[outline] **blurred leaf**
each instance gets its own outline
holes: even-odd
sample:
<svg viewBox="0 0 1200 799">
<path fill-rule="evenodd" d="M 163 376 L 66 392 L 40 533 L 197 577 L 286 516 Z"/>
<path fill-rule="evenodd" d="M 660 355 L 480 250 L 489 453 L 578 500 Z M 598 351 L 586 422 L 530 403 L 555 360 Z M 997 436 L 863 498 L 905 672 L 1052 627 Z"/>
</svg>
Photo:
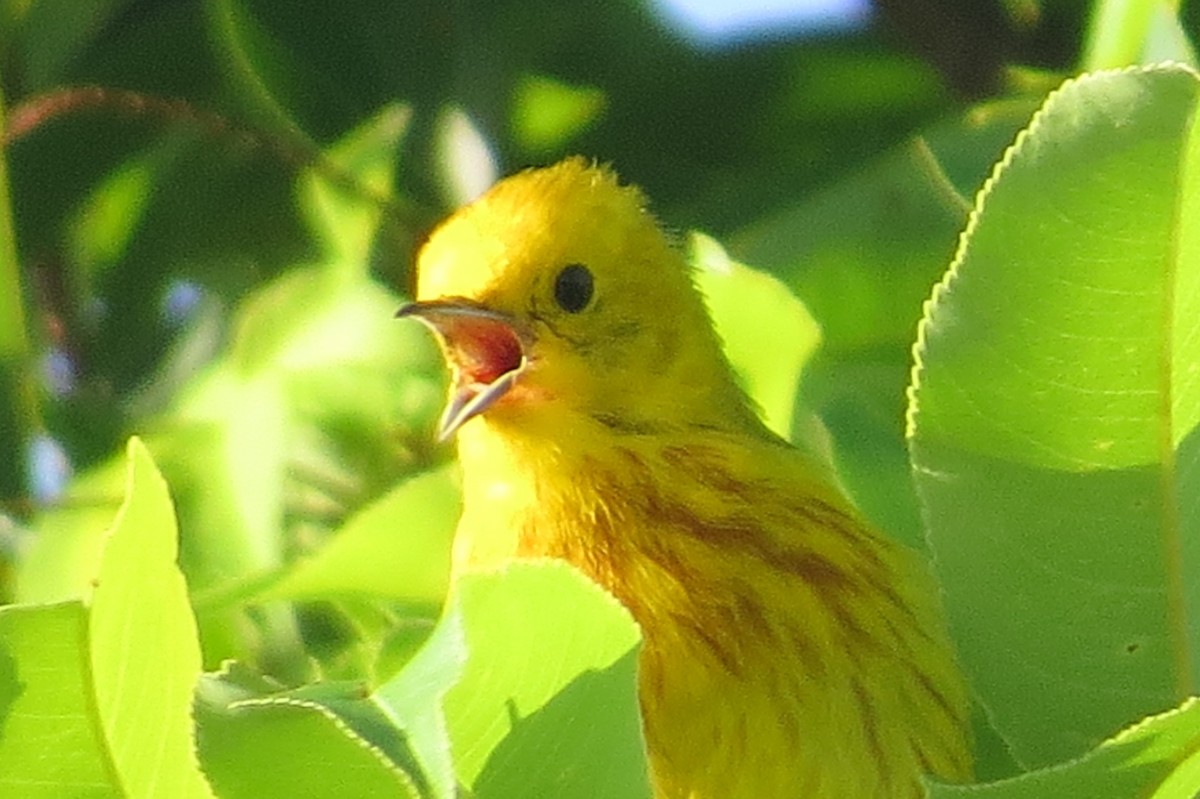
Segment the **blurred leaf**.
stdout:
<svg viewBox="0 0 1200 799">
<path fill-rule="evenodd" d="M 543 155 L 560 149 L 583 130 L 592 125 L 605 109 L 607 100 L 603 90 L 590 86 L 575 86 L 549 77 L 538 75 L 525 75 L 519 79 L 513 91 L 512 109 L 510 121 L 512 137 L 517 145 L 532 155 Z"/>
<path fill-rule="evenodd" d="M 53 603 L 79 597 L 89 590 L 104 543 L 104 538 L 121 503 L 127 478 L 127 465 L 124 458 L 114 457 L 75 477 L 57 505 L 45 510 L 33 520 L 34 533 L 20 562 L 16 577 L 16 599 L 23 603 Z"/>
<path fill-rule="evenodd" d="M 475 199 L 490 187 L 498 178 L 498 164 L 492 143 L 469 113 L 457 105 L 449 105 L 439 112 L 435 137 L 436 165 L 445 203 L 451 207 L 458 207 Z"/>
<path fill-rule="evenodd" d="M 20 786 L 21 796 L 63 796 L 65 791 L 82 791 L 79 795 L 146 797 L 206 797 L 212 795 L 194 760 L 191 715 L 192 687 L 200 672 L 200 649 L 183 579 L 176 566 L 176 528 L 168 490 L 141 442 L 132 438 L 128 448 L 126 496 L 93 564 L 89 589 L 82 599 L 55 605 L 25 605 L 0 608 L 0 662 L 7 661 L 8 680 L 0 680 L 0 709 L 0 785 Z"/>
<path fill-rule="evenodd" d="M 207 530 L 207 536 L 189 535 L 183 541 L 183 563 L 195 590 L 205 589 L 227 580 L 276 568 L 283 563 L 284 544 L 281 538 L 283 515 L 283 489 L 289 428 L 294 423 L 279 382 L 270 375 L 243 375 L 220 363 L 184 390 L 181 405 L 169 419 L 173 426 L 150 440 L 176 490 L 184 529 Z"/>
<path fill-rule="evenodd" d="M 986 786 L 962 786 L 934 785 L 930 792 L 930 799 L 955 799 L 959 797 L 985 799 L 1076 799 L 1127 799 L 1136 795 L 1159 799 L 1194 799 L 1200 786 L 1200 764 L 1196 761 L 1200 747 L 1200 702 L 1191 698 L 1177 709 L 1142 721 L 1118 734 L 1078 760 Z"/>
<path fill-rule="evenodd" d="M 791 436 L 795 401 L 801 370 L 818 345 L 822 333 L 805 306 L 776 278 L 733 261 L 714 239 L 694 233 L 691 239 L 691 259 L 696 267 L 696 282 L 705 296 L 726 353 L 748 392 L 762 410 L 768 427 L 786 439 Z"/>
<path fill-rule="evenodd" d="M 163 161 L 169 158 L 171 148 L 160 146 L 141 156 L 130 159 L 109 173 L 77 209 L 70 233 L 71 257 L 90 278 L 116 263 L 125 252 L 131 238 L 135 234 L 150 198 Z"/>
<path fill-rule="evenodd" d="M 392 318 L 400 303 L 396 296 L 366 278 L 350 278 L 320 266 L 297 269 L 251 296 L 239 310 L 235 340 L 231 354 L 239 370 L 251 374 L 259 371 L 276 372 L 298 372 L 344 364 L 367 363 L 381 359 L 411 364 L 414 351 L 423 354 L 429 350 L 414 344 L 421 339 L 411 334 L 411 326 L 396 324 Z"/>
<path fill-rule="evenodd" d="M 315 238 L 323 245 L 330 268 L 347 269 L 356 274 L 366 274 L 371 244 L 378 228 L 384 204 L 392 194 L 397 150 L 409 125 L 410 111 L 405 105 L 391 104 L 342 138 L 338 143 L 324 152 L 322 159 L 307 169 L 300 185 L 301 205 Z"/>
<path fill-rule="evenodd" d="M 29 496 L 31 488 L 25 461 L 38 436 L 47 437 L 43 427 L 41 399 L 36 388 L 35 357 L 27 324 L 31 311 L 25 309 L 26 297 L 22 289 L 22 266 L 19 260 L 7 160 L 0 152 L 0 432 L 7 455 L 0 463 L 0 496 L 9 501 Z M 0 85 L 0 141 L 7 135 L 9 129 L 3 87 Z M 0 584 L 0 596 L 9 594 L 9 586 Z"/>
<path fill-rule="evenodd" d="M 309 149 L 309 140 L 293 119 L 293 113 L 278 96 L 296 88 L 291 82 L 302 70 L 302 62 L 271 33 L 254 15 L 253 4 L 234 0 L 208 0 L 203 5 L 210 40 L 217 50 L 225 67 L 225 74 L 239 92 L 245 112 L 255 124 L 298 150 Z"/>
<path fill-rule="evenodd" d="M 27 3 L 21 34 L 27 74 L 24 78 L 34 90 L 44 90 L 68 80 L 73 64 L 103 31 L 106 23 L 119 17 L 132 0 L 100 0 L 88 3 L 79 3 L 74 0 L 39 0 Z"/>
<path fill-rule="evenodd" d="M 830 432 L 839 473 L 852 496 L 871 520 L 896 538 L 919 548 L 925 544 L 907 464 L 908 455 L 903 436 L 903 397 L 909 374 L 911 346 L 923 299 L 945 267 L 966 214 L 965 200 L 985 178 L 986 172 L 1036 107 L 1036 99 L 1021 98 L 951 116 L 926 130 L 918 138 L 800 204 L 780 210 L 731 237 L 729 247 L 741 260 L 773 272 L 801 298 L 822 330 L 822 345 L 803 370 L 801 406 L 816 412 Z"/>
<path fill-rule="evenodd" d="M 1097 0 L 1093 7 L 1081 62 L 1082 69 L 1087 72 L 1143 64 L 1152 64 L 1170 60 L 1184 61 L 1195 64 L 1194 51 L 1179 23 L 1177 16 L 1179 3 L 1168 0 Z"/>
<path fill-rule="evenodd" d="M 1185 63 L 1194 68 L 1200 65 L 1194 44 L 1179 17 L 1181 3 L 1169 2 L 1159 2 L 1154 6 L 1142 54 L 1141 63 L 1150 65 L 1171 61 Z"/>
<path fill-rule="evenodd" d="M 294 550 L 286 523 L 298 497 L 321 513 L 346 514 L 347 508 L 374 496 L 428 456 L 408 444 L 425 438 L 441 404 L 443 366 L 423 332 L 392 320 L 400 300 L 365 276 L 365 250 L 350 269 L 327 263 L 296 269 L 261 287 L 236 309 L 234 338 L 227 353 L 178 386 L 169 403 L 148 423 L 151 443 L 176 489 L 184 531 L 182 563 L 196 590 L 230 592 L 243 582 L 257 580 L 280 569 Z M 54 531 L 39 539 L 22 571 L 23 596 L 57 597 L 87 575 L 76 568 L 96 544 L 104 519 L 86 511 L 89 504 L 117 496 L 112 467 L 102 467 L 67 493 L 72 505 L 46 515 L 39 524 Z M 252 636 L 241 612 L 223 607 L 207 608 L 201 618 L 209 663 L 234 656 L 260 663 L 264 654 L 300 667 L 299 634 L 291 610 L 280 606 L 256 608 Z M 391 133 L 377 131 L 384 144 L 368 135 L 345 153 L 347 168 L 364 169 L 363 181 L 376 184 L 390 173 Z M 333 194 L 316 191 L 332 225 L 374 225 L 380 213 L 378 205 L 338 205 Z M 360 245 L 366 249 L 372 233 L 363 227 Z"/>
<path fill-rule="evenodd" d="M 442 367 L 421 332 L 392 320 L 399 300 L 369 280 L 313 267 L 297 270 L 262 288 L 239 309 L 237 334 L 230 353 L 184 389 L 155 442 L 178 489 L 184 529 L 207 532 L 186 538 L 185 563 L 197 589 L 221 590 L 267 576 L 284 566 L 292 549 L 285 523 L 287 507 L 305 478 L 318 481 L 312 490 L 320 494 L 327 479 L 337 513 L 345 513 L 338 502 L 355 503 L 371 498 L 415 460 L 398 434 L 422 435 L 438 411 Z M 256 639 L 240 635 L 226 607 L 206 604 L 202 618 L 209 664 L 233 656 L 265 666 L 262 655 L 300 667 L 299 635 L 290 610 L 281 606 L 259 608 Z M 359 468 L 347 473 L 344 462 Z"/>
<path fill-rule="evenodd" d="M 1195 574 L 1200 555 L 1198 455 L 1200 275 L 1200 195 L 1196 178 L 1200 141 L 1194 130 L 1197 76 L 1179 65 L 1085 76 L 1055 92 L 1003 160 L 978 202 L 954 265 L 934 293 L 921 326 L 908 424 L 914 471 L 954 630 L 966 667 L 997 728 L 1024 765 L 1041 766 L 1077 756 L 1114 729 L 1177 703 L 1194 686 L 1197 645 Z"/>
<path fill-rule="evenodd" d="M 399 300 L 371 282 L 312 268 L 298 270 L 263 288 L 239 309 L 237 336 L 230 354 L 182 391 L 176 410 L 166 420 L 172 427 L 157 445 L 166 451 L 176 483 L 187 496 L 197 528 L 214 531 L 205 538 L 188 541 L 199 556 L 195 563 L 197 588 L 279 566 L 283 563 L 284 480 L 290 458 L 305 426 L 338 419 L 374 431 L 373 447 L 387 447 L 385 427 L 397 423 L 397 405 L 411 399 L 406 386 L 426 385 L 416 410 L 433 419 L 440 368 L 429 344 L 418 331 L 391 319 Z M 357 436 L 365 445 L 371 436 Z"/>
<path fill-rule="evenodd" d="M 810 40 L 794 50 L 765 48 L 754 57 L 756 79 L 738 73 L 750 66 L 732 54 L 700 64 L 694 85 L 681 87 L 679 77 L 663 74 L 663 95 L 641 99 L 644 115 L 627 124 L 626 137 L 640 136 L 639 146 L 623 153 L 618 165 L 645 186 L 667 219 L 711 231 L 719 237 L 741 229 L 826 187 L 853 177 L 862 166 L 891 149 L 950 110 L 949 97 L 938 75 L 926 64 L 908 54 L 882 45 L 869 36 Z M 673 107 L 680 121 L 703 115 L 684 130 L 664 122 L 667 107 Z M 756 139 L 750 147 L 725 126 L 734 124 Z M 734 255 L 759 267 L 764 263 L 733 247 Z M 721 166 L 697 172 L 697 164 L 710 161 Z M 622 119 L 615 95 L 610 118 Z M 672 151 L 684 160 L 671 169 Z M 654 152 L 646 152 L 650 141 L 658 144 Z"/>
<path fill-rule="evenodd" d="M 446 595 L 450 562 L 450 544 L 460 508 L 459 492 L 449 469 L 444 468 L 414 476 L 355 514 L 313 557 L 297 562 L 279 581 L 265 590 L 260 599 L 309 599 L 362 594 L 436 606 Z"/>
</svg>

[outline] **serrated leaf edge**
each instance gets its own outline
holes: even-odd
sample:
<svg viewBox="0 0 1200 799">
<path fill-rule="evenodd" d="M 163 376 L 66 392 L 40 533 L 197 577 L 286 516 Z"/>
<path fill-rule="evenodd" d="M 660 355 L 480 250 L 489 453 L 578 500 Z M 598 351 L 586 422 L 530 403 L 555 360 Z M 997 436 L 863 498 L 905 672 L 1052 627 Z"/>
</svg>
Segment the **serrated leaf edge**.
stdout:
<svg viewBox="0 0 1200 799">
<path fill-rule="evenodd" d="M 1085 73 L 1068 79 L 1047 95 L 1027 126 L 1023 128 L 993 167 L 989 176 L 978 191 L 966 224 L 959 236 L 955 253 L 948 268 L 941 279 L 933 288 L 930 296 L 922 305 L 922 312 L 912 349 L 909 385 L 906 390 L 905 438 L 910 444 L 916 436 L 920 411 L 918 397 L 924 365 L 923 360 L 933 316 L 953 287 L 970 247 L 970 242 L 984 212 L 995 186 L 1023 150 L 1027 140 L 1039 130 L 1049 109 L 1061 95 L 1077 85 L 1103 77 L 1126 74 L 1140 75 L 1161 72 L 1185 72 L 1200 80 L 1200 74 L 1191 66 L 1182 62 L 1166 61 L 1148 65 L 1141 65 Z"/>
<path fill-rule="evenodd" d="M 483 574 L 491 574 L 504 575 L 509 573 L 529 570 L 530 566 L 546 566 L 553 570 L 574 574 L 585 584 L 585 588 L 606 601 L 612 606 L 618 609 L 622 617 L 634 625 L 639 633 L 639 638 L 643 637 L 641 626 L 621 601 L 614 595 L 574 565 L 562 559 L 542 556 L 517 559 L 507 561 L 492 570 L 471 572 L 472 575 Z"/>
<path fill-rule="evenodd" d="M 975 785 L 946 785 L 957 790 L 972 793 L 985 793 L 995 788 L 1021 784 L 1037 776 L 1065 772 L 1090 760 L 1106 750 L 1119 745 L 1136 736 L 1160 720 L 1176 715 L 1185 713 L 1200 702 L 1200 697 L 1193 696 L 1188 698 L 1177 707 L 1148 716 L 1122 729 L 1093 748 L 1072 759 L 1046 767 L 988 783 L 982 783 Z M 1197 750 L 1193 748 L 1188 750 L 1189 756 Z M 926 784 L 934 784 L 928 780 Z"/>
<path fill-rule="evenodd" d="M 423 794 L 409 775 L 389 758 L 383 750 L 363 738 L 333 711 L 317 702 L 286 697 L 261 697 L 234 701 L 227 705 L 228 710 L 238 710 L 251 707 L 284 706 L 314 711 L 331 721 L 336 729 L 373 756 L 389 771 L 396 776 L 416 797 Z"/>
</svg>

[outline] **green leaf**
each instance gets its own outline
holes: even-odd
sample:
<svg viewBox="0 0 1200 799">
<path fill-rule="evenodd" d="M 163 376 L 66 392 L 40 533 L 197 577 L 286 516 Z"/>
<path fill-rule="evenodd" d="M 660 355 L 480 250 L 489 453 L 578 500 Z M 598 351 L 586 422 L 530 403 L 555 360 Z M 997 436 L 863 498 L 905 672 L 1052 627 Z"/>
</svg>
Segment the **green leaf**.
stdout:
<svg viewBox="0 0 1200 799">
<path fill-rule="evenodd" d="M 0 609 L 0 653 L 7 652 L 8 685 L 20 687 L 0 705 L 7 708 L 0 736 L 0 787 L 7 783 L 26 797 L 36 787 L 46 796 L 79 795 L 138 797 L 208 797 L 212 795 L 194 760 L 191 712 L 192 690 L 200 671 L 200 651 L 185 582 L 175 563 L 177 551 L 174 515 L 166 485 L 140 441 L 135 438 L 128 443 L 126 496 L 107 535 L 92 576 L 90 596 L 64 604 L 12 606 Z"/>
<path fill-rule="evenodd" d="M 1085 76 L 1056 91 L 1010 150 L 981 194 L 953 265 L 928 304 L 920 330 L 910 403 L 909 435 L 914 473 L 951 620 L 965 664 L 996 728 L 1027 767 L 1055 763 L 1087 751 L 1112 730 L 1178 703 L 1195 686 L 1200 627 L 1187 621 L 1200 611 L 1200 513 L 1200 433 L 1200 225 L 1200 140 L 1193 124 L 1198 84 L 1194 72 L 1177 65 Z"/>
<path fill-rule="evenodd" d="M 201 667 L 200 647 L 183 576 L 176 567 L 177 533 L 168 487 L 141 442 L 135 438 L 129 441 L 127 494 L 104 548 L 90 609 L 91 666 L 97 709 L 103 722 L 107 745 L 128 795 L 138 797 L 171 796 L 179 798 L 211 795 L 194 762 L 190 702 Z"/>
<path fill-rule="evenodd" d="M 278 567 L 282 561 L 283 480 L 285 472 L 289 427 L 292 420 L 280 382 L 268 374 L 243 374 L 221 362 L 200 377 L 187 389 L 171 428 L 155 435 L 149 441 L 172 482 L 186 530 L 207 530 L 207 536 L 190 536 L 183 541 L 183 562 L 194 590 L 203 590 L 228 580 Z"/>
<path fill-rule="evenodd" d="M 80 266 L 81 280 L 93 281 L 105 270 L 116 264 L 126 251 L 142 220 L 155 189 L 158 175 L 177 147 L 177 142 L 168 142 L 128 161 L 108 174 L 76 210 L 69 231 L 72 261 Z"/>
<path fill-rule="evenodd" d="M 69 0 L 43 0 L 24 6 L 27 15 L 19 26 L 5 32 L 5 39 L 19 37 L 20 48 L 27 59 L 23 69 L 26 91 L 42 91 L 71 81 L 71 65 L 92 47 L 107 23 L 120 17 L 132 0 L 104 0 L 84 6 Z"/>
<path fill-rule="evenodd" d="M 1023 127 L 1042 99 L 1041 95 L 981 105 L 952 114 L 921 131 L 920 135 L 804 200 L 765 217 L 729 239 L 729 249 L 745 262 L 771 271 L 800 296 L 822 330 L 821 348 L 804 366 L 799 406 L 818 415 L 828 432 L 838 473 L 860 510 L 890 535 L 912 546 L 924 546 L 917 501 L 907 469 L 908 457 L 903 428 L 904 394 L 911 366 L 911 349 L 923 299 L 943 272 L 970 208 L 967 202 L 1014 136 Z"/>
<path fill-rule="evenodd" d="M 732 260 L 715 240 L 698 233 L 691 238 L 691 259 L 696 267 L 696 280 L 706 299 L 728 356 L 750 395 L 762 409 L 767 425 L 784 438 L 790 437 L 797 389 L 802 368 L 820 342 L 820 329 L 802 302 L 782 283 L 767 273 L 757 271 Z"/>
<path fill-rule="evenodd" d="M 450 563 L 450 544 L 460 507 L 459 493 L 449 468 L 421 474 L 403 483 L 356 514 L 311 558 L 300 561 L 261 595 L 259 599 L 316 599 L 342 595 L 370 595 L 423 604 L 440 604 L 446 593 Z"/>
<path fill-rule="evenodd" d="M 438 358 L 422 330 L 398 323 L 392 318 L 400 300 L 377 284 L 317 268 L 300 268 L 264 287 L 239 309 L 237 337 L 231 353 L 195 379 L 180 396 L 170 426 L 160 431 L 153 442 L 180 496 L 181 514 L 190 528 L 209 532 L 186 541 L 186 564 L 195 589 L 207 589 L 225 581 L 257 575 L 284 565 L 282 532 L 289 459 L 303 455 L 306 463 L 323 463 L 329 456 L 308 442 L 324 442 L 332 429 L 351 432 L 357 454 L 386 450 L 397 423 L 411 413 L 421 420 L 434 418 L 440 395 Z M 393 467 L 380 453 L 377 468 Z"/>
<path fill-rule="evenodd" d="M 458 582 L 449 615 L 460 615 L 469 655 L 462 676 L 446 696 L 445 713 L 458 777 L 478 799 L 517 799 L 521 797 L 586 797 L 590 799 L 650 797 L 636 693 L 637 659 L 640 635 L 634 621 L 617 601 L 563 562 L 516 563 L 497 573 L 466 575 Z"/>
<path fill-rule="evenodd" d="M 33 521 L 34 534 L 29 539 L 30 546 L 18 564 L 16 587 L 16 600 L 25 603 L 55 603 L 79 597 L 88 590 L 90 581 L 95 575 L 106 533 L 122 501 L 127 468 L 123 458 L 115 456 L 81 474 L 72 481 L 59 504 L 40 513 Z"/>
<path fill-rule="evenodd" d="M 931 788 L 930 799 L 955 799 L 959 797 L 985 799 L 1127 799 L 1135 796 L 1159 799 L 1193 799 L 1200 790 L 1200 701 L 1189 699 L 1179 708 L 1142 721 L 1118 734 L 1076 761 L 984 786 L 962 786 L 936 785 Z"/>
<path fill-rule="evenodd" d="M 6 663 L 0 703 L 5 707 L 0 728 L 0 794 L 40 799 L 60 799 L 66 792 L 81 798 L 122 796 L 104 749 L 98 744 L 96 708 L 92 699 L 87 666 L 88 651 L 86 610 L 80 601 L 72 601 L 53 605 L 0 607 L 0 659 Z"/>
<path fill-rule="evenodd" d="M 456 778 L 449 735 L 443 708 L 447 692 L 461 679 L 467 656 L 467 647 L 460 614 L 452 609 L 442 620 L 422 647 L 397 676 L 380 687 L 373 695 L 372 700 L 407 735 L 413 746 L 414 752 L 428 778 L 434 799 L 455 799 Z"/>
<path fill-rule="evenodd" d="M 411 778 L 391 762 L 384 752 L 359 735 L 339 716 L 318 700 L 281 695 L 278 688 L 232 663 L 221 674 L 205 675 L 198 690 L 196 710 L 199 755 L 206 771 L 222 799 L 260 799 L 264 797 L 292 797 L 308 799 L 355 797 L 387 797 L 420 799 L 421 795 Z"/>
<path fill-rule="evenodd" d="M 397 152 L 412 114 L 406 106 L 391 103 L 326 151 L 323 158 L 307 171 L 300 186 L 300 201 L 314 236 L 324 245 L 329 263 L 362 274 L 366 273 L 372 241 L 379 225 L 383 204 L 391 195 Z"/>
<path fill-rule="evenodd" d="M 394 323 L 393 316 L 400 302 L 394 295 L 368 280 L 351 277 L 317 266 L 297 269 L 264 287 L 241 306 L 237 319 L 236 336 L 231 355 L 236 367 L 248 374 L 284 371 L 302 371 L 338 363 L 366 361 L 381 350 L 382 343 L 373 336 L 391 332 L 389 346 L 396 345 L 397 330 L 408 327 Z"/>
<path fill-rule="evenodd" d="M 519 797 L 588 797 L 592 799 L 649 797 L 649 789 L 636 692 L 639 631 L 627 612 L 608 594 L 563 562 L 517 562 L 500 571 L 465 575 L 456 586 L 445 615 L 418 655 L 394 678 L 377 690 L 372 698 L 396 723 L 413 747 L 437 797 L 444 797 L 456 780 L 479 799 L 515 799 Z"/>
<path fill-rule="evenodd" d="M 605 110 L 607 99 L 604 90 L 591 86 L 574 86 L 552 78 L 540 75 L 524 75 L 518 79 L 513 94 L 510 128 L 513 140 L 526 151 L 539 155 L 549 154 L 562 148 L 572 139 L 595 124 Z"/>
<path fill-rule="evenodd" d="M 1184 60 L 1194 65 L 1195 55 L 1177 16 L 1179 3 L 1166 0 L 1098 0 L 1093 7 L 1081 62 L 1082 68 L 1087 71 L 1125 67 L 1135 64 L 1152 64 L 1170 60 Z"/>
</svg>

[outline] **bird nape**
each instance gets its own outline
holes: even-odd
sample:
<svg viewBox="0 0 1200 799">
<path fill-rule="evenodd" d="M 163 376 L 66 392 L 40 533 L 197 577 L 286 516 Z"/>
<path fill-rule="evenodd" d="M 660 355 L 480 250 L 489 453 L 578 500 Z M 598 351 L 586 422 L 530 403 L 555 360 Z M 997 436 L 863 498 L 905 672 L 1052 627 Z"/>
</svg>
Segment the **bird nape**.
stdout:
<svg viewBox="0 0 1200 799">
<path fill-rule="evenodd" d="M 921 558 L 870 529 L 819 464 L 766 429 L 734 376 L 684 258 L 662 233 L 637 189 L 620 185 L 612 171 L 575 158 L 508 178 L 437 227 L 419 255 L 417 300 L 399 313 L 420 319 L 436 332 L 453 376 L 440 434 L 457 436 L 465 502 L 454 547 L 454 574 L 498 567 L 511 558 L 556 557 L 569 561 L 619 598 L 644 630 L 639 692 L 654 790 L 659 799 L 920 797 L 922 773 L 957 782 L 971 775 L 965 691 L 941 617 L 935 587 Z"/>
</svg>

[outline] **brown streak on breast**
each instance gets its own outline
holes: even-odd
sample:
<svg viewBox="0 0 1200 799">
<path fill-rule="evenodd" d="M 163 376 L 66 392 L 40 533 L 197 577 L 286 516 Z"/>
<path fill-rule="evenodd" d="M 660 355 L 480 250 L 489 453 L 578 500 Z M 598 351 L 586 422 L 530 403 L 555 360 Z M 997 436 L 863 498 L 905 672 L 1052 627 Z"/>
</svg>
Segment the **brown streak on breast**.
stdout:
<svg viewBox="0 0 1200 799">
<path fill-rule="evenodd" d="M 946 717 L 952 721 L 957 726 L 961 721 L 961 713 L 955 709 L 943 692 L 935 685 L 926 673 L 914 667 L 912 670 L 916 678 L 927 693 Z"/>
<path fill-rule="evenodd" d="M 861 684 L 855 679 L 851 688 L 860 711 L 859 714 L 870 751 L 878 768 L 879 777 L 881 785 L 888 785 L 891 781 L 889 765 L 886 749 L 882 742 L 879 729 L 875 720 L 877 714 Z"/>
<path fill-rule="evenodd" d="M 675 445 L 662 448 L 661 457 L 671 466 L 695 479 L 701 484 L 718 492 L 737 497 L 749 503 L 755 484 L 736 480 L 721 466 L 722 458 L 720 452 L 712 447 L 700 445 L 683 446 Z"/>
<path fill-rule="evenodd" d="M 712 633 L 710 629 L 720 629 L 718 620 L 707 623 L 695 615 L 687 613 L 676 613 L 671 616 L 672 620 L 680 629 L 685 631 L 693 637 L 703 643 L 705 647 L 720 663 L 727 672 L 734 676 L 744 676 L 743 662 L 736 648 Z"/>
</svg>

